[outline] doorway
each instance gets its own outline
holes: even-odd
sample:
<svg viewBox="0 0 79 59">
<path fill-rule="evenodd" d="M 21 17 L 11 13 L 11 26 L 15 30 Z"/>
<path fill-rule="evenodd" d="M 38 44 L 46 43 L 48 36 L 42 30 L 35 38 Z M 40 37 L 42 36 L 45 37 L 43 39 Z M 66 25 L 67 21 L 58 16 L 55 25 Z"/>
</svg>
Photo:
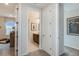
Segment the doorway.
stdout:
<svg viewBox="0 0 79 59">
<path fill-rule="evenodd" d="M 39 49 L 40 41 L 40 37 L 39 39 L 40 35 L 40 12 L 38 10 L 30 9 L 28 12 L 28 39 L 29 37 L 28 42 L 28 53 L 31 52 L 35 51 Z"/>
<path fill-rule="evenodd" d="M 16 13 L 17 15 L 16 10 L 16 8 L 17 4 L 14 4 L 10 3 L 6 5 L 7 4 L 2 3 L 1 5 L 0 3 L 0 56 L 15 56 L 16 54 L 16 48 L 15 50 L 16 46 L 15 44 L 16 42 L 16 34 L 15 36 L 16 32 L 16 18 L 17 20 Z"/>
</svg>

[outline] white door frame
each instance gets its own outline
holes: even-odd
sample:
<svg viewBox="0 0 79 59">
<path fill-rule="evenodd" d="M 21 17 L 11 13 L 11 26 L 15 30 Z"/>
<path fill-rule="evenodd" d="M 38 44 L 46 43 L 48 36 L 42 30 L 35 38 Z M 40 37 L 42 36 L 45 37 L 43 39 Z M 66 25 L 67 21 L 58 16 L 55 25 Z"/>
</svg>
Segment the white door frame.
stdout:
<svg viewBox="0 0 79 59">
<path fill-rule="evenodd" d="M 39 16 L 40 16 L 39 20 L 40 19 L 39 24 L 40 24 L 40 26 L 39 26 L 40 29 L 39 29 L 39 48 L 38 49 L 41 49 L 41 11 L 39 12 L 40 15 Z M 28 39 L 27 39 L 27 55 L 30 52 L 28 51 L 28 47 L 29 45 L 28 45 L 29 43 L 28 43 L 29 42 L 29 27 L 28 27 Z M 27 26 L 29 26 L 28 24 L 29 24 L 28 12 L 27 12 L 27 21 L 28 21 L 28 23 Z M 30 11 L 28 10 L 28 11 Z"/>
<path fill-rule="evenodd" d="M 41 19 L 42 13 L 41 12 L 42 10 L 40 9 L 40 22 L 39 23 L 40 23 L 40 32 L 39 32 L 39 35 L 40 37 L 39 37 L 39 49 L 42 49 L 42 37 L 41 36 L 43 36 L 41 34 L 42 31 L 41 31 L 41 26 L 42 26 L 42 19 Z M 56 48 L 56 52 L 55 52 L 56 54 L 55 55 L 59 55 L 59 37 L 58 36 L 56 37 L 56 42 L 55 42 L 56 47 L 55 47 Z M 56 15 L 56 21 L 59 22 L 57 20 L 59 20 L 59 11 L 58 11 L 59 10 L 59 4 L 56 4 L 56 7 L 57 9 L 56 9 L 56 13 L 57 15 Z M 28 36 L 27 36 L 27 40 L 26 40 L 26 48 L 27 48 L 26 53 L 28 53 Z M 26 19 L 28 21 L 28 10 L 27 10 Z M 56 26 L 56 28 L 59 28 L 58 26 Z M 28 26 L 28 22 L 26 24 Z M 27 30 L 28 30 L 28 27 L 27 27 Z M 57 23 L 56 25 L 58 25 Z M 56 30 L 58 32 L 58 30 Z M 28 34 L 28 31 L 27 31 Z M 57 34 L 58 35 L 58 33 Z M 28 8 L 27 8 L 28 9 Z"/>
<path fill-rule="evenodd" d="M 41 40 L 42 42 L 41 33 L 41 26 L 42 24 L 41 19 L 42 21 L 41 16 L 41 8 L 40 10 L 40 15 L 38 16 L 40 16 L 39 20 L 40 18 L 39 25 L 39 30 L 40 28 L 39 33 L 39 49 L 42 49 L 42 45 L 41 47 L 42 43 Z"/>
<path fill-rule="evenodd" d="M 17 14 L 16 18 L 16 22 L 15 33 L 15 56 L 19 55 L 18 54 L 18 11 L 19 9 L 16 5 L 16 16 Z"/>
</svg>

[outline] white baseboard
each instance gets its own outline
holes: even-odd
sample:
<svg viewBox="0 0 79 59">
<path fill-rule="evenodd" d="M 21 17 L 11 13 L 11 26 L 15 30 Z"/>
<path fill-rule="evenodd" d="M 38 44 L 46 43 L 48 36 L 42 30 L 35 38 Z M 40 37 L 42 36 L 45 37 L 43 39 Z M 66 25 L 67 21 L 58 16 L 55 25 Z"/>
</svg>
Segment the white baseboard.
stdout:
<svg viewBox="0 0 79 59">
<path fill-rule="evenodd" d="M 79 48 L 76 48 L 69 46 L 64 45 L 64 46 L 69 47 L 73 49 L 79 50 Z"/>
</svg>

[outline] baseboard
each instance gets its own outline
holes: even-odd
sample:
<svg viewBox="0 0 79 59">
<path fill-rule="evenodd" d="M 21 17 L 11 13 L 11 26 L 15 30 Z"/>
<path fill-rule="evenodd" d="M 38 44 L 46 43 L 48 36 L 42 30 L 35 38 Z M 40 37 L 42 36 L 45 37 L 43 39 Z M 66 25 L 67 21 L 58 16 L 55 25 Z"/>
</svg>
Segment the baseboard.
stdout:
<svg viewBox="0 0 79 59">
<path fill-rule="evenodd" d="M 65 47 L 68 47 L 74 49 L 79 50 L 79 48 L 75 48 L 70 46 L 66 46 L 65 44 Z"/>
</svg>

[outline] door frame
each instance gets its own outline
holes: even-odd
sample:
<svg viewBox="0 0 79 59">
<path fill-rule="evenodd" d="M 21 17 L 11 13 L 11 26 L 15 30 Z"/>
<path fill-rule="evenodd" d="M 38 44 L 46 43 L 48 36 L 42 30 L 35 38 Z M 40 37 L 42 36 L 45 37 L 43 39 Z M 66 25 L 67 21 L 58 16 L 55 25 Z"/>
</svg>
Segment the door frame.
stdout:
<svg viewBox="0 0 79 59">
<path fill-rule="evenodd" d="M 19 9 L 16 5 L 16 16 L 17 14 L 16 18 L 16 22 L 15 33 L 15 56 L 18 56 L 18 25 L 19 27 L 18 22 L 18 9 Z"/>
<path fill-rule="evenodd" d="M 39 17 L 40 21 L 39 22 L 39 45 L 38 49 L 42 49 L 41 46 L 42 45 L 41 42 L 41 8 L 39 12 Z M 26 33 L 28 33 L 27 46 L 27 55 L 29 53 L 28 48 L 29 44 L 28 46 L 29 42 L 28 44 L 29 40 L 29 24 L 28 26 L 29 22 L 28 13 L 29 15 L 28 11 L 29 13 L 29 9 L 28 7 L 27 14 L 27 20 L 28 32 Z M 31 8 L 32 8 L 32 7 L 31 6 Z"/>
</svg>

